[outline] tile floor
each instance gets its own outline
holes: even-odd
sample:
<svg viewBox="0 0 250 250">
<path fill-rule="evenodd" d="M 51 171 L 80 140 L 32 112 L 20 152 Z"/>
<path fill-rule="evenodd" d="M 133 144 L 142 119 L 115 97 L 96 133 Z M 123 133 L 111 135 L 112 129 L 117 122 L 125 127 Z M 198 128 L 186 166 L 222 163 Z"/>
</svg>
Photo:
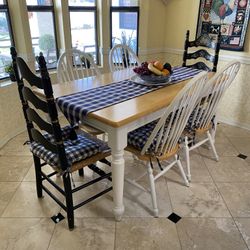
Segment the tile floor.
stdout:
<svg viewBox="0 0 250 250">
<path fill-rule="evenodd" d="M 220 158 L 219 162 L 214 161 L 208 148 L 204 147 L 192 153 L 191 159 L 192 169 L 192 182 L 189 188 L 183 185 L 181 177 L 176 169 L 171 170 L 157 182 L 157 191 L 160 214 L 160 218 L 152 218 L 151 213 L 151 199 L 149 195 L 125 183 L 124 202 L 126 210 L 122 221 L 118 223 L 114 221 L 112 214 L 112 195 L 108 194 L 89 204 L 75 211 L 75 220 L 76 228 L 72 231 L 68 231 L 66 219 L 56 224 L 49 218 L 60 211 L 65 215 L 53 201 L 45 194 L 43 199 L 37 199 L 36 195 L 33 162 L 27 146 L 22 145 L 27 140 L 26 133 L 21 134 L 13 139 L 0 150 L 0 249 L 51 249 L 62 249 L 69 250 L 80 249 L 89 250 L 129 249 L 157 250 L 194 249 L 233 250 L 250 249 L 250 131 L 226 125 L 220 124 L 217 131 L 216 144 Z M 133 159 L 130 154 L 126 154 L 126 174 L 135 176 L 143 170 L 143 166 L 133 166 Z M 167 218 L 173 212 L 182 217 L 176 224 Z M 76 174 L 72 177 L 77 185 L 84 180 Z M 240 153 L 249 156 L 245 159 L 237 157 Z M 85 178 L 92 178 L 92 173 L 88 171 Z M 147 179 L 142 180 L 142 185 L 147 185 Z M 76 195 L 75 200 L 79 199 L 81 195 Z M 62 179 L 55 177 L 59 183 Z M 91 193 L 91 188 L 86 192 Z M 98 188 L 104 184 L 100 183 Z"/>
</svg>

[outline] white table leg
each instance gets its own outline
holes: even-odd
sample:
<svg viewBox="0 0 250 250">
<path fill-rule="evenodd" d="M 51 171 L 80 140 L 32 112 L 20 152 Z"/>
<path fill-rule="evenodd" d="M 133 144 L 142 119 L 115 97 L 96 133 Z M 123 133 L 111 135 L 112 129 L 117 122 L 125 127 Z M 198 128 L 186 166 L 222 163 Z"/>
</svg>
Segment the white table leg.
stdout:
<svg viewBox="0 0 250 250">
<path fill-rule="evenodd" d="M 112 173 L 113 195 L 113 200 L 114 204 L 113 211 L 116 221 L 120 221 L 124 212 L 123 198 L 124 180 L 124 169 L 125 165 L 124 154 L 124 148 L 126 147 L 127 143 L 127 133 L 126 133 L 120 129 L 115 129 L 109 133 L 108 142 L 109 146 L 111 147 L 112 155 Z"/>
</svg>

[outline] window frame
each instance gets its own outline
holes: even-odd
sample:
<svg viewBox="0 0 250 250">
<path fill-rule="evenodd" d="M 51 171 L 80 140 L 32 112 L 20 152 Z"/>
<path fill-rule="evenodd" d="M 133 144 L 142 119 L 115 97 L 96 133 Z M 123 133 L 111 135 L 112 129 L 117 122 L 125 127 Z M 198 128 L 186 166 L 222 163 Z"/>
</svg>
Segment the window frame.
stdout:
<svg viewBox="0 0 250 250">
<path fill-rule="evenodd" d="M 70 32 L 71 32 L 71 27 L 70 12 L 92 12 L 94 13 L 94 17 L 95 35 L 95 41 L 96 59 L 96 64 L 99 65 L 99 45 L 98 41 L 99 41 L 97 25 L 98 22 L 97 17 L 98 16 L 97 9 L 97 1 L 95 0 L 95 6 L 71 6 L 68 4 L 69 19 L 70 25 Z M 70 33 L 71 37 L 71 48 L 73 47 L 72 44 L 72 37 L 71 33 Z"/>
<path fill-rule="evenodd" d="M 5 0 L 3 4 L 0 4 L 0 12 L 6 13 L 6 18 L 9 31 L 10 39 L 11 46 L 15 46 L 14 35 L 12 27 L 11 19 L 9 10 L 8 1 L 9 0 Z M 8 76 L 4 77 L 0 77 L 0 81 L 8 79 L 10 79 L 10 77 Z"/>
<path fill-rule="evenodd" d="M 136 44 L 137 42 L 136 54 L 138 57 L 139 43 L 139 18 L 140 10 L 139 6 L 112 6 L 112 0 L 111 0 L 110 5 L 110 48 L 112 48 L 112 13 L 127 12 L 133 13 L 132 12 L 137 14 L 137 34 Z"/>
<path fill-rule="evenodd" d="M 59 58 L 59 53 L 57 37 L 56 23 L 55 14 L 54 4 L 54 0 L 50 0 L 52 1 L 52 5 L 27 5 L 27 2 L 26 4 L 27 8 L 27 12 L 50 12 L 52 13 L 53 25 L 54 34 L 55 40 L 56 52 L 57 62 Z M 56 69 L 56 66 L 48 69 L 48 70 L 52 70 Z M 31 37 L 31 45 L 32 43 L 32 35 Z M 39 69 L 36 69 L 36 71 L 39 71 Z M 32 46 L 33 48 L 33 45 Z"/>
</svg>

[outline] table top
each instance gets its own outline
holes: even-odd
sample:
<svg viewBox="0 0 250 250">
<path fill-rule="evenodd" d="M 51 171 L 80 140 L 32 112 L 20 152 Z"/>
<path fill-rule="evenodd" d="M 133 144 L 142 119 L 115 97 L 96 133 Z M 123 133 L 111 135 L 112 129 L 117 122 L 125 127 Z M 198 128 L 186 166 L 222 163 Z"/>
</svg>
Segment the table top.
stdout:
<svg viewBox="0 0 250 250">
<path fill-rule="evenodd" d="M 93 118 L 104 123 L 113 127 L 120 127 L 136 120 L 144 116 L 156 111 L 169 105 L 178 93 L 185 85 L 190 79 L 171 85 L 163 87 L 157 90 L 123 102 L 116 104 L 88 114 L 87 117 Z M 101 75 L 97 77 L 89 77 L 82 79 L 64 83 L 53 84 L 54 97 L 56 98 L 67 95 L 75 93 L 100 86 L 126 79 L 130 78 L 135 73 L 130 69 L 126 69 L 124 70 L 118 71 L 111 73 L 106 73 Z M 42 92 L 39 93 L 42 95 Z"/>
</svg>

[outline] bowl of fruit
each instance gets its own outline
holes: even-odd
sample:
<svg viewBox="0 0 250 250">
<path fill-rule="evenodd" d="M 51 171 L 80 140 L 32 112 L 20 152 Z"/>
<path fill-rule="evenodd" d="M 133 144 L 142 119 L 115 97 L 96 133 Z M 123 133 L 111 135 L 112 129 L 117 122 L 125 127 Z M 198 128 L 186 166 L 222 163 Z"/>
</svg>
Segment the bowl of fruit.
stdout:
<svg viewBox="0 0 250 250">
<path fill-rule="evenodd" d="M 164 64 L 159 61 L 154 61 L 152 62 L 144 62 L 140 65 L 142 66 L 135 67 L 133 70 L 143 81 L 153 83 L 167 83 L 169 82 L 171 77 L 172 69 L 171 65 L 168 63 L 166 63 Z"/>
</svg>

